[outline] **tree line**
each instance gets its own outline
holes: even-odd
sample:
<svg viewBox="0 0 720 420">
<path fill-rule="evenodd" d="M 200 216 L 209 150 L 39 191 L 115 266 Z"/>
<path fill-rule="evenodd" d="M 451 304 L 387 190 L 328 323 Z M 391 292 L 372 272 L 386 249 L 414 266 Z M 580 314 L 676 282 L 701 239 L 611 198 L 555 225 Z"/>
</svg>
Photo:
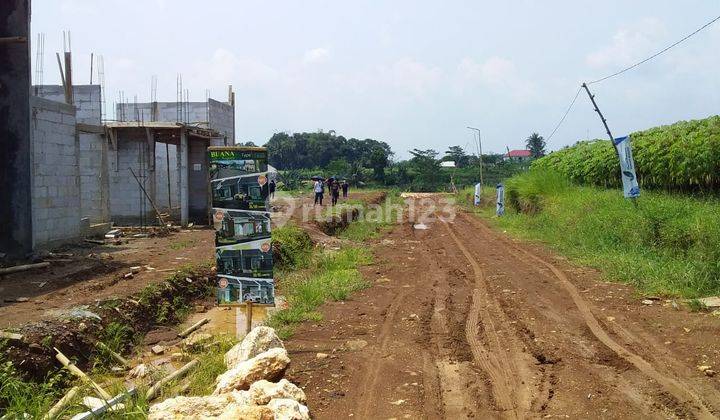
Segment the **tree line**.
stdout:
<svg viewBox="0 0 720 420">
<path fill-rule="evenodd" d="M 411 159 L 394 161 L 394 152 L 386 142 L 372 139 L 347 138 L 332 131 L 320 132 L 284 133 L 275 133 L 266 144 L 270 164 L 283 172 L 286 183 L 295 183 L 312 175 L 337 176 L 348 179 L 352 184 L 359 185 L 371 183 L 406 188 L 419 191 L 433 191 L 444 188 L 453 182 L 457 185 L 471 185 L 479 180 L 480 158 L 476 155 L 468 154 L 461 146 L 455 145 L 442 152 L 432 149 L 414 149 L 410 151 Z M 527 164 L 507 161 L 502 154 L 483 154 L 482 163 L 486 183 L 494 183 L 527 168 Z M 542 137 L 534 133 L 525 142 L 534 157 L 544 156 L 545 143 Z M 455 168 L 442 167 L 444 161 L 455 161 Z"/>
</svg>

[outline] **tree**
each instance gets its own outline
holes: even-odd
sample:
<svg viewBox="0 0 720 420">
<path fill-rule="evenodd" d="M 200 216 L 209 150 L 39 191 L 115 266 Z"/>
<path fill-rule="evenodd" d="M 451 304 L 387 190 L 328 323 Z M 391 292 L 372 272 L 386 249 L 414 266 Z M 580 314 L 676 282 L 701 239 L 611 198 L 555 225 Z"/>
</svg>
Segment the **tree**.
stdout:
<svg viewBox="0 0 720 420">
<path fill-rule="evenodd" d="M 526 144 L 527 148 L 531 153 L 532 158 L 538 158 L 543 156 L 546 154 L 545 149 L 546 144 L 544 138 L 537 133 L 532 133 L 526 140 Z"/>
<path fill-rule="evenodd" d="M 447 155 L 443 159 L 443 161 L 454 161 L 457 167 L 464 167 L 468 165 L 469 161 L 469 156 L 465 152 L 463 148 L 459 146 L 450 146 L 445 153 Z"/>
<path fill-rule="evenodd" d="M 383 181 L 385 177 L 385 167 L 388 166 L 388 155 L 384 149 L 380 147 L 374 147 L 369 157 L 369 165 L 373 170 L 373 176 L 375 180 L 379 181 Z"/>
<path fill-rule="evenodd" d="M 438 152 L 432 149 L 414 149 L 408 152 L 413 156 L 410 160 L 411 165 L 415 173 L 415 178 L 413 182 L 413 189 L 421 191 L 435 191 L 442 181 L 440 164 L 437 158 Z"/>
</svg>

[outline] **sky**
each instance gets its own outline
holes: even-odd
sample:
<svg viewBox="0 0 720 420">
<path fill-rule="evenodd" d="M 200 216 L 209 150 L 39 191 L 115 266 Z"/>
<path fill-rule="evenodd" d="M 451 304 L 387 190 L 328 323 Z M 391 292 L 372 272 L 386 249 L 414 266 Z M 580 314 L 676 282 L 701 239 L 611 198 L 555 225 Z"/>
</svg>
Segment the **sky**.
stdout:
<svg viewBox="0 0 720 420">
<path fill-rule="evenodd" d="M 525 138 L 535 131 L 547 137 L 563 115 L 581 82 L 600 78 L 648 56 L 683 37 L 720 14 L 719 0 L 643 0 L 569 1 L 353 0 L 235 0 L 36 0 L 32 2 L 32 33 L 44 33 L 43 83 L 60 84 L 55 52 L 63 52 L 63 31 L 71 32 L 74 84 L 87 84 L 90 80 L 90 53 L 103 56 L 108 108 L 121 90 L 129 101 L 148 102 L 152 75 L 158 78 L 158 101 L 176 101 L 176 76 L 181 73 L 191 101 L 204 101 L 207 90 L 216 100 L 227 101 L 228 84 L 236 91 L 236 140 L 264 144 L 275 132 L 334 131 L 341 136 L 385 140 L 402 160 L 412 148 L 445 150 L 452 145 L 464 146 L 469 153 L 477 153 L 469 126 L 481 128 L 483 153 L 523 148 Z M 649 127 L 720 114 L 720 26 L 719 22 L 654 60 L 616 78 L 590 86 L 616 137 Z M 552 151 L 585 138 L 606 138 L 602 124 L 583 93 L 557 133 L 547 143 Z"/>
</svg>

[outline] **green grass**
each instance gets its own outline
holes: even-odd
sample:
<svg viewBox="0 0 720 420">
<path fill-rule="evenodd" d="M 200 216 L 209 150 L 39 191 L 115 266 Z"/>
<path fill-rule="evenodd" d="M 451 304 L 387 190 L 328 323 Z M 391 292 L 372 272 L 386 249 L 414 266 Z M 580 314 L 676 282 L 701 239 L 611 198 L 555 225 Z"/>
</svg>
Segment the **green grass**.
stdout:
<svg viewBox="0 0 720 420">
<path fill-rule="evenodd" d="M 523 238 L 544 242 L 578 263 L 595 267 L 603 271 L 608 279 L 633 284 L 643 293 L 692 298 L 720 293 L 720 204 L 717 200 L 695 198 L 691 196 L 645 191 L 635 207 L 631 201 L 623 198 L 620 190 L 573 186 L 556 174 L 535 170 L 506 181 L 506 216 L 494 218 L 494 206 L 484 207 L 481 212 L 499 227 Z"/>
<path fill-rule="evenodd" d="M 357 242 L 361 242 L 379 237 L 382 232 L 387 230 L 397 223 L 400 216 L 403 203 L 397 190 L 392 190 L 387 192 L 386 198 L 383 204 L 375 206 L 363 206 L 360 219 L 352 223 L 337 236 L 342 238 Z"/>
<path fill-rule="evenodd" d="M 282 294 L 286 297 L 289 307 L 276 312 L 268 319 L 267 324 L 277 330 L 281 338 L 285 339 L 291 336 L 296 325 L 304 321 L 320 321 L 323 317 L 315 310 L 322 304 L 331 300 L 338 301 L 345 300 L 354 292 L 369 287 L 369 283 L 363 279 L 361 273 L 357 270 L 360 266 L 370 264 L 372 260 L 372 256 L 367 248 L 351 247 L 346 247 L 339 250 L 327 251 L 315 255 L 307 270 L 284 273 L 279 281 Z"/>
<path fill-rule="evenodd" d="M 187 240 L 182 240 L 176 241 L 170 244 L 169 247 L 174 250 L 179 250 L 193 246 L 196 242 L 195 240 L 189 239 Z"/>
<path fill-rule="evenodd" d="M 275 266 L 278 270 L 297 269 L 304 268 L 308 266 L 310 262 L 313 250 L 313 245 L 309 234 L 293 223 L 289 223 L 281 227 L 277 227 L 272 229 L 273 258 Z"/>
</svg>

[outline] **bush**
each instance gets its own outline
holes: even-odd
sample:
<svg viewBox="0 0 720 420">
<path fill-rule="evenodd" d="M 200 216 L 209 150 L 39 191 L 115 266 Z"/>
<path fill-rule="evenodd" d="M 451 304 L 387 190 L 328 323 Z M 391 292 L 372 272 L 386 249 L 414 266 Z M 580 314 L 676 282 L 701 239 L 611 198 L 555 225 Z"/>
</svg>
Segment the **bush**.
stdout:
<svg viewBox="0 0 720 420">
<path fill-rule="evenodd" d="M 277 268 L 284 269 L 295 269 L 307 267 L 311 259 L 313 248 L 313 243 L 308 233 L 294 224 L 287 224 L 287 225 L 273 229 L 272 236 L 273 261 Z"/>
<path fill-rule="evenodd" d="M 682 121 L 672 125 L 653 128 L 631 134 L 633 151 L 639 183 L 644 187 L 660 189 L 679 190 L 720 191 L 720 115 L 701 120 Z M 574 146 L 554 152 L 549 155 L 534 162 L 532 167 L 557 171 L 572 181 L 581 184 L 608 187 L 616 187 L 620 185 L 619 166 L 613 147 L 608 140 L 581 141 Z"/>
</svg>

